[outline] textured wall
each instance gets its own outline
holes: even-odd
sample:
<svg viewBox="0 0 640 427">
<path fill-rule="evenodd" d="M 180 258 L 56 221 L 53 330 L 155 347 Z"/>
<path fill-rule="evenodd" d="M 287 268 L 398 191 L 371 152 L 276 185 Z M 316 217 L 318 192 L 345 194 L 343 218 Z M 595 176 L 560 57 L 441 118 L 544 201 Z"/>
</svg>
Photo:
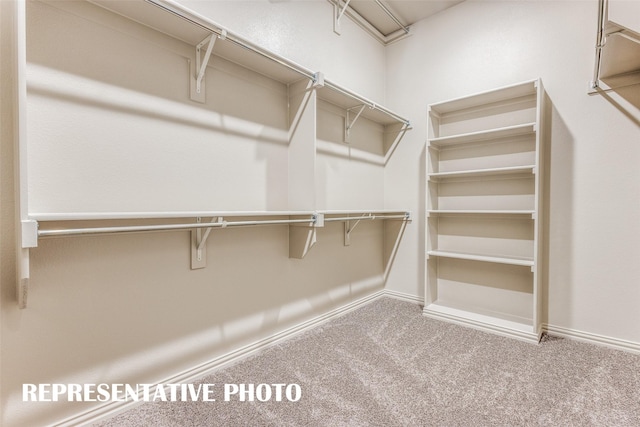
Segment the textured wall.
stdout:
<svg viewBox="0 0 640 427">
<path fill-rule="evenodd" d="M 640 288 L 636 285 L 640 279 L 640 226 L 637 220 L 640 215 L 640 91 L 637 85 L 604 95 L 587 95 L 588 82 L 592 79 L 597 15 L 597 1 L 536 2 L 469 1 L 460 4 L 414 26 L 412 36 L 387 48 L 388 105 L 411 118 L 415 127 L 395 154 L 386 171 L 385 202 L 391 204 L 408 204 L 424 219 L 426 112 L 429 104 L 540 77 L 551 101 L 546 203 L 548 212 L 546 254 L 548 287 L 544 320 L 552 325 L 640 343 Z M 400 248 L 396 266 L 387 285 L 389 289 L 423 296 L 424 229 L 407 235 Z"/>
<path fill-rule="evenodd" d="M 3 90 L 12 82 L 3 75 L 2 122 L 2 409 L 0 424 L 7 426 L 50 424 L 88 409 L 92 403 L 21 403 L 22 383 L 132 383 L 159 382 L 383 289 L 383 224 L 374 221 L 358 225 L 349 247 L 344 247 L 342 223 L 330 223 L 318 233 L 318 243 L 303 260 L 289 259 L 287 226 L 215 230 L 209 236 L 206 269 L 190 271 L 190 237 L 188 231 L 41 240 L 31 252 L 31 279 L 28 309 L 17 310 L 14 292 L 11 128 L 4 125 L 12 120 L 11 99 Z M 87 4 L 28 2 L 28 65 L 29 175 L 31 212 L 201 210 L 287 210 L 287 87 L 219 60 L 207 71 L 208 104 L 189 101 L 187 57 L 194 49 Z M 305 41 L 284 39 L 286 53 L 308 68 L 327 70 L 327 77 L 340 84 L 359 83 L 355 89 L 378 101 L 384 88 L 384 47 L 347 23 L 342 36 L 333 35 L 330 3 L 274 3 L 263 1 L 253 22 L 267 14 L 277 36 L 278 22 L 286 22 L 288 31 L 304 35 Z M 12 49 L 11 20 L 2 1 L 2 72 L 12 67 L 4 52 Z M 380 167 L 357 173 L 375 177 L 379 190 L 367 198 L 379 209 L 383 204 L 383 174 Z M 326 160 L 334 180 L 350 163 L 349 158 Z M 331 59 L 308 53 L 325 50 L 328 39 L 333 45 Z M 248 34 L 257 43 L 279 50 L 259 34 Z M 213 10 L 206 12 L 233 31 L 235 22 L 226 23 Z M 361 65 L 351 54 L 356 51 L 366 52 Z"/>
</svg>

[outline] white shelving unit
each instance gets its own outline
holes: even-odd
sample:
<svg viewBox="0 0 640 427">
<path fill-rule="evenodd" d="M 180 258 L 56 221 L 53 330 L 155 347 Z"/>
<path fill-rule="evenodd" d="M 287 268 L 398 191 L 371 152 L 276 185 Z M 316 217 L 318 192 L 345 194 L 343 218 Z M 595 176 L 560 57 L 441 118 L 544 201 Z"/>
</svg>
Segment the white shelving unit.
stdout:
<svg viewBox="0 0 640 427">
<path fill-rule="evenodd" d="M 169 76 L 190 83 L 182 101 L 194 105 L 204 104 L 202 111 L 221 116 L 239 117 L 245 122 L 274 129 L 272 138 L 286 147 L 287 163 L 286 188 L 277 187 L 272 209 L 252 210 L 236 204 L 239 198 L 229 197 L 223 186 L 206 187 L 207 201 L 197 208 L 177 206 L 177 211 L 158 211 L 151 207 L 148 212 L 138 212 L 119 206 L 116 199 L 113 205 L 93 210 L 50 206 L 48 199 L 35 208 L 28 203 L 26 167 L 18 171 L 21 191 L 21 241 L 20 262 L 22 266 L 18 286 L 19 306 L 26 306 L 29 248 L 37 247 L 39 238 L 92 234 L 192 229 L 192 268 L 204 268 L 202 252 L 210 230 L 230 226 L 289 225 L 290 258 L 303 258 L 316 240 L 316 229 L 324 226 L 324 222 L 345 222 L 345 246 L 349 245 L 355 225 L 364 220 L 384 220 L 383 233 L 411 220 L 410 213 L 403 209 L 384 209 L 383 180 L 384 167 L 396 146 L 410 127 L 408 120 L 368 99 L 325 78 L 322 72 L 310 70 L 242 38 L 207 18 L 171 0 L 146 0 L 122 1 L 90 0 L 83 2 L 36 2 L 27 6 L 37 8 L 36 21 L 49 13 L 60 13 L 60 17 L 78 16 L 132 38 L 144 40 L 186 60 L 185 72 Z M 237 159 L 231 158 L 226 164 L 202 169 L 202 182 L 232 181 L 243 177 L 223 175 L 237 173 L 229 164 Z M 331 162 L 341 161 L 338 169 L 324 163 L 322 158 L 326 153 Z M 243 138 L 252 138 L 243 128 L 232 128 Z M 22 151 L 27 152 L 24 134 L 20 141 Z M 22 61 L 27 67 L 26 48 L 22 52 Z M 22 99 L 22 109 L 28 103 Z M 331 195 L 337 189 L 340 196 Z M 69 200 L 83 200 L 81 196 Z"/>
<path fill-rule="evenodd" d="M 541 127 L 544 93 L 540 79 L 522 83 L 428 106 L 429 134 L 427 164 L 426 290 L 425 315 L 537 343 L 540 339 L 541 263 L 540 255 L 542 231 L 542 152 Z"/>
</svg>

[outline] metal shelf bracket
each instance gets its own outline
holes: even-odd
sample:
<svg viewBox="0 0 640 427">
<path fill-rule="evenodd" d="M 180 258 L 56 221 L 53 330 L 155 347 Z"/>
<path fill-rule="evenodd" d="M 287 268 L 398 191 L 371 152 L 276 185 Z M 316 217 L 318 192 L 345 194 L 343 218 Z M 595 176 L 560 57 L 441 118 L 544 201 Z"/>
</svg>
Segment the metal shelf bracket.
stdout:
<svg viewBox="0 0 640 427">
<path fill-rule="evenodd" d="M 208 227 L 205 229 L 201 228 L 193 229 L 191 232 L 191 269 L 200 269 L 206 267 L 206 242 L 213 227 Z M 216 225 L 222 228 L 227 227 L 223 217 L 219 217 L 212 219 L 211 223 Z M 196 222 L 201 224 L 202 218 L 197 216 Z"/>
<path fill-rule="evenodd" d="M 218 38 L 222 40 L 226 39 L 227 34 L 226 30 L 222 30 L 221 34 L 217 36 L 214 34 L 209 35 L 198 44 L 195 49 L 195 69 L 190 70 L 191 76 L 191 99 L 195 101 L 205 103 L 205 92 L 204 77 L 206 72 L 206 68 L 209 62 L 213 49 Z M 206 50 L 202 58 L 202 50 L 206 45 Z"/>
<path fill-rule="evenodd" d="M 350 236 L 351 232 L 355 229 L 362 219 L 374 219 L 374 216 L 371 214 L 369 214 L 365 217 L 358 218 L 352 226 L 350 220 L 346 220 L 344 223 L 344 246 L 350 246 Z"/>
<path fill-rule="evenodd" d="M 345 142 L 350 142 L 350 132 L 356 122 L 363 112 L 368 105 L 364 104 L 363 105 L 350 108 L 346 110 L 345 131 Z M 358 110 L 354 118 L 350 119 L 351 113 L 356 110 Z M 369 108 L 374 108 L 370 106 Z"/>
</svg>

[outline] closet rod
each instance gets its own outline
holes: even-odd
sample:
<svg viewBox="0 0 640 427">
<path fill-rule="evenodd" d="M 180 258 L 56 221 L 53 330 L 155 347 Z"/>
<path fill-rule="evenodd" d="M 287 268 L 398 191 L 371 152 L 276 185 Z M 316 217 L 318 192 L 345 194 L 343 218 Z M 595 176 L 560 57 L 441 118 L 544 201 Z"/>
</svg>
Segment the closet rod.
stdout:
<svg viewBox="0 0 640 427">
<path fill-rule="evenodd" d="M 303 219 L 277 220 L 260 220 L 248 221 L 197 223 L 181 224 L 146 225 L 136 226 L 120 226 L 106 227 L 84 228 L 76 228 L 48 230 L 38 230 L 38 237 L 54 237 L 78 235 L 103 234 L 108 234 L 138 232 L 164 231 L 183 230 L 203 228 L 221 228 L 243 226 L 275 225 L 304 223 L 313 225 L 316 221 L 314 216 L 313 218 Z"/>
<path fill-rule="evenodd" d="M 396 219 L 400 219 L 407 220 L 410 218 L 406 213 L 402 215 L 366 215 L 353 217 L 349 217 L 329 218 L 325 217 L 324 222 L 340 221 L 364 220 L 373 220 Z"/>
<path fill-rule="evenodd" d="M 306 77 L 313 80 L 316 74 L 298 64 L 270 52 L 234 34 L 220 25 L 197 13 L 186 9 L 172 0 L 144 0 L 147 2 L 195 25 L 207 31 L 221 36 L 224 31 L 226 40 L 227 40 L 243 48 L 247 49 Z M 380 111 L 394 119 L 408 126 L 410 124 L 408 120 L 401 117 L 383 107 L 377 105 L 373 102 L 355 93 L 341 87 L 329 81 L 325 80 L 324 85 L 374 109 Z"/>
<path fill-rule="evenodd" d="M 376 3 L 400 28 L 407 34 L 410 32 L 409 28 L 403 25 L 395 15 L 379 0 L 375 0 Z"/>
</svg>

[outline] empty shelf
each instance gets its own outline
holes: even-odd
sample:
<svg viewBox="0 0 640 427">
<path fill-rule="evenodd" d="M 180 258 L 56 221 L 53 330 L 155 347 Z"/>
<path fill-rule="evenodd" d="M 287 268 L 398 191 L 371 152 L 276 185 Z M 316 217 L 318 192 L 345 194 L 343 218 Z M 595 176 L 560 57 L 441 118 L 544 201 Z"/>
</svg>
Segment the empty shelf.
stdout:
<svg viewBox="0 0 640 427">
<path fill-rule="evenodd" d="M 426 253 L 430 256 L 433 256 L 451 258 L 468 260 L 484 262 L 488 262 L 504 264 L 524 266 L 533 266 L 534 264 L 533 258 L 512 257 L 502 256 L 486 255 L 467 253 L 456 252 L 452 251 L 433 250 Z"/>
<path fill-rule="evenodd" d="M 475 142 L 482 142 L 523 135 L 532 134 L 536 131 L 536 127 L 535 123 L 528 123 L 518 125 L 510 126 L 487 130 L 456 135 L 447 136 L 430 139 L 430 146 L 438 148 L 458 145 Z"/>
<path fill-rule="evenodd" d="M 430 173 L 429 177 L 436 180 L 448 178 L 452 178 L 477 177 L 499 175 L 504 175 L 522 173 L 534 173 L 535 169 L 535 165 L 526 165 L 524 166 L 519 166 L 495 168 L 481 169 L 448 172 Z"/>
<path fill-rule="evenodd" d="M 439 114 L 445 114 L 480 107 L 484 107 L 490 104 L 527 96 L 535 96 L 537 88 L 537 80 L 534 80 L 500 88 L 500 89 L 479 93 L 474 95 L 468 96 L 431 105 L 431 110 Z"/>
<path fill-rule="evenodd" d="M 533 216 L 535 212 L 534 210 L 429 210 L 427 214 L 434 215 L 458 215 L 456 214 L 465 215 L 529 215 Z"/>
</svg>

